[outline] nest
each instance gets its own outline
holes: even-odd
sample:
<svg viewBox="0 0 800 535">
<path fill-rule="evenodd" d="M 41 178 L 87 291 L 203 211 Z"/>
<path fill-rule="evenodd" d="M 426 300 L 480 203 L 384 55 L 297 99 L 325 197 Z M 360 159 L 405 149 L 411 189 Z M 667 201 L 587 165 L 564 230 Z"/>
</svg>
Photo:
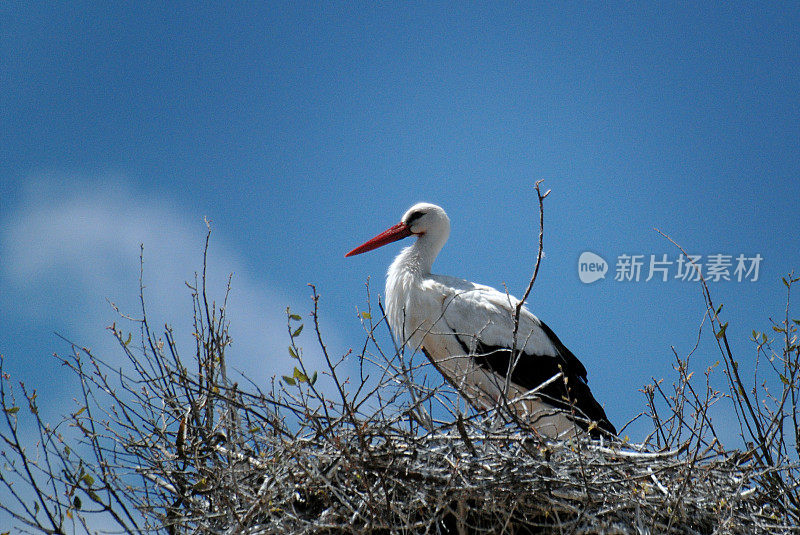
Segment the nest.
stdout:
<svg viewBox="0 0 800 535">
<path fill-rule="evenodd" d="M 529 533 L 775 533 L 792 529 L 777 524 L 770 498 L 759 493 L 758 475 L 738 454 L 693 456 L 685 449 L 647 453 L 628 446 L 579 439 L 549 445 L 503 426 L 494 430 L 488 420 L 464 433 L 464 429 L 419 436 L 368 427 L 327 440 L 274 438 L 258 458 L 234 454 L 221 445 L 215 451 L 233 461 L 215 482 L 208 481 L 214 489 L 196 504 L 207 522 L 210 507 L 220 513 L 214 528 L 227 533 Z"/>
</svg>

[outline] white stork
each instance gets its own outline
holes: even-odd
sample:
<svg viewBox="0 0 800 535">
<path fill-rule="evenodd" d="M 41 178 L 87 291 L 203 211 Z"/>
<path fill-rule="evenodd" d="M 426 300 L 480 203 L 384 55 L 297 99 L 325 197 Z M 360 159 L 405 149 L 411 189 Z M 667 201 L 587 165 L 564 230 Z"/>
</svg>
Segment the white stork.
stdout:
<svg viewBox="0 0 800 535">
<path fill-rule="evenodd" d="M 348 253 L 347 257 L 363 253 L 412 235 L 416 236 L 415 242 L 400 253 L 388 269 L 386 288 L 386 313 L 391 329 L 401 344 L 415 351 L 422 350 L 440 372 L 470 403 L 479 408 L 491 408 L 506 403 L 513 413 L 547 439 L 565 439 L 587 430 L 594 436 L 604 433 L 615 435 L 616 431 L 588 387 L 585 367 L 562 343 L 551 329 L 524 307 L 521 310 L 515 350 L 512 354 L 517 299 L 490 287 L 453 277 L 431 274 L 432 263 L 448 238 L 450 231 L 450 220 L 441 207 L 427 203 L 419 203 L 410 208 L 403 216 L 400 222 Z"/>
</svg>

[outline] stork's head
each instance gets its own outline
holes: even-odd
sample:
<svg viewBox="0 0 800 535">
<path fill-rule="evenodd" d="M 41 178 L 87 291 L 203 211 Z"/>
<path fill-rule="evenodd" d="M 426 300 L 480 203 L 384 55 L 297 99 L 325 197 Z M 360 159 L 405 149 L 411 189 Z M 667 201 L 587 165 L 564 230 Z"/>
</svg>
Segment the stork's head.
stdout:
<svg viewBox="0 0 800 535">
<path fill-rule="evenodd" d="M 437 252 L 446 241 L 450 232 L 450 221 L 444 210 L 439 206 L 429 203 L 417 203 L 405 212 L 400 222 L 346 254 L 347 257 L 363 253 L 409 236 L 414 235 L 430 243 Z"/>
</svg>

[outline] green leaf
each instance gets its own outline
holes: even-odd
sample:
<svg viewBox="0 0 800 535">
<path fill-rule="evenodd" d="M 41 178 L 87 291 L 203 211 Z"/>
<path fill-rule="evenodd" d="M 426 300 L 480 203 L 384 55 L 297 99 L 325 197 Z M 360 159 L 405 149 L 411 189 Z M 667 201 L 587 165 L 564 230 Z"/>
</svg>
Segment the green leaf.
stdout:
<svg viewBox="0 0 800 535">
<path fill-rule="evenodd" d="M 122 344 L 126 347 L 128 346 L 131 341 L 132 337 L 132 333 L 129 333 L 127 340 Z"/>
<path fill-rule="evenodd" d="M 76 495 L 73 500 L 73 504 L 76 510 L 80 510 L 82 505 L 82 503 L 79 497 Z"/>
<path fill-rule="evenodd" d="M 717 308 L 715 312 L 715 316 L 718 315 L 721 311 L 724 305 L 722 304 L 720 304 L 718 308 Z"/>
<path fill-rule="evenodd" d="M 300 315 L 294 314 L 292 314 L 288 317 L 292 320 L 299 321 L 302 319 Z"/>
<path fill-rule="evenodd" d="M 88 485 L 86 486 L 92 486 L 94 482 L 94 478 L 89 474 L 85 474 L 81 479 Z"/>
<path fill-rule="evenodd" d="M 293 377 L 286 376 L 284 374 L 283 379 L 288 385 L 294 386 L 296 383 Z"/>
<path fill-rule="evenodd" d="M 291 334 L 292 338 L 299 336 L 303 329 L 303 325 L 302 324 Z"/>
<path fill-rule="evenodd" d="M 292 347 L 289 347 L 288 350 L 291 357 L 295 359 L 299 359 L 298 355 Z"/>
<path fill-rule="evenodd" d="M 715 335 L 717 339 L 721 339 L 725 334 L 728 324 L 728 322 L 724 323 L 720 327 L 719 331 Z"/>
<path fill-rule="evenodd" d="M 370 313 L 368 312 L 362 312 L 361 314 L 362 318 L 367 319 L 371 319 L 372 317 Z"/>
<path fill-rule="evenodd" d="M 766 333 L 761 333 L 763 343 L 767 343 L 768 339 Z"/>
<path fill-rule="evenodd" d="M 87 406 L 84 406 L 75 413 L 74 412 L 73 417 L 76 417 L 83 413 L 83 412 L 87 410 Z"/>
<path fill-rule="evenodd" d="M 318 374 L 317 375 L 317 371 L 314 371 L 309 381 L 312 386 L 316 383 Z"/>
<path fill-rule="evenodd" d="M 785 277 L 782 277 L 782 281 L 787 288 L 791 287 L 790 286 L 789 283 Z"/>
<path fill-rule="evenodd" d="M 306 375 L 296 367 L 294 369 L 293 377 L 300 383 L 309 381 Z"/>
<path fill-rule="evenodd" d="M 15 414 L 19 411 L 19 407 L 17 406 L 15 406 L 5 410 L 9 414 Z"/>
<path fill-rule="evenodd" d="M 785 333 L 786 331 L 786 329 L 777 326 L 773 326 L 773 330 L 779 333 Z"/>
<path fill-rule="evenodd" d="M 790 383 L 790 382 L 783 374 L 779 374 L 781 382 L 785 383 L 783 384 L 789 385 Z"/>
</svg>

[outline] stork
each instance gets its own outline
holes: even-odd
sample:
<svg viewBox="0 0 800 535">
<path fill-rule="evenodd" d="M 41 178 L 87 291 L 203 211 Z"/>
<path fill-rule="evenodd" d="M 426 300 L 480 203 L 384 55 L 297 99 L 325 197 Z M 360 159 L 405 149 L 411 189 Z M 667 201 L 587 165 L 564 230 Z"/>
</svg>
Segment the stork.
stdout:
<svg viewBox="0 0 800 535">
<path fill-rule="evenodd" d="M 519 299 L 493 288 L 453 277 L 430 273 L 432 264 L 449 237 L 450 221 L 443 208 L 429 203 L 418 203 L 410 208 L 398 223 L 346 254 L 350 257 L 414 235 L 417 240 L 398 255 L 388 270 L 385 296 L 387 321 L 400 346 L 423 352 L 445 378 L 469 402 L 479 410 L 501 406 L 546 439 L 563 440 L 587 430 L 592 436 L 616 434 L 616 430 L 588 388 L 586 368 L 564 345 L 549 327 L 523 306 L 520 311 L 518 326 L 515 330 L 515 311 Z"/>
</svg>

